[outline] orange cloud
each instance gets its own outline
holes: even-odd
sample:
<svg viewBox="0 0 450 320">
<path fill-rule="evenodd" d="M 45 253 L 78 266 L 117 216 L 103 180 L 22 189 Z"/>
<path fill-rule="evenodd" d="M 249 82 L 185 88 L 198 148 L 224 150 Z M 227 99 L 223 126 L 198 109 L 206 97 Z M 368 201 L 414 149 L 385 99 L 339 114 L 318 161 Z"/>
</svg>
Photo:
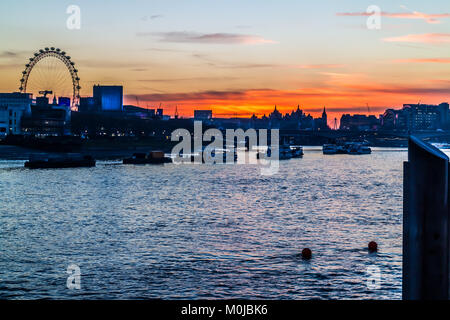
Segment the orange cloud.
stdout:
<svg viewBox="0 0 450 320">
<path fill-rule="evenodd" d="M 441 63 L 446 64 L 450 63 L 450 58 L 413 58 L 411 59 L 402 59 L 394 60 L 394 62 L 403 63 Z"/>
<path fill-rule="evenodd" d="M 399 42 L 420 43 L 435 44 L 446 43 L 450 43 L 450 33 L 428 33 L 426 34 L 411 34 L 403 36 L 396 37 L 384 38 L 383 41 L 388 42 Z"/>
<path fill-rule="evenodd" d="M 344 68 L 345 66 L 346 65 L 338 64 L 308 64 L 306 65 L 294 65 L 290 66 L 291 68 L 306 69 L 325 69 L 340 68 Z"/>
<path fill-rule="evenodd" d="M 437 19 L 446 18 L 450 18 L 450 13 L 434 14 L 427 14 L 415 11 L 408 13 L 395 13 L 381 12 L 380 15 L 391 18 L 404 19 L 420 19 L 425 21 L 430 24 L 437 24 L 441 21 Z M 360 12 L 356 12 L 352 13 L 348 12 L 347 13 L 337 13 L 336 16 L 372 16 L 374 13 Z"/>
</svg>

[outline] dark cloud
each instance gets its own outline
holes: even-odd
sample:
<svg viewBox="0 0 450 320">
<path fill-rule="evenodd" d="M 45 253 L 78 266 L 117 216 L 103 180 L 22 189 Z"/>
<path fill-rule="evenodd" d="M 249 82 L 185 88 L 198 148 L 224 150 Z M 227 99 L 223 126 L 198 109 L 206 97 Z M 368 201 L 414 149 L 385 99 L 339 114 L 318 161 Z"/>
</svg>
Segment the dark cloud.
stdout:
<svg viewBox="0 0 450 320">
<path fill-rule="evenodd" d="M 6 50 L 0 52 L 0 58 L 23 58 L 27 56 L 31 56 L 32 54 L 32 52 L 24 51 L 18 51 Z"/>
<path fill-rule="evenodd" d="M 141 20 L 144 21 L 154 20 L 157 19 L 165 17 L 161 14 L 154 14 L 156 15 L 146 16 L 142 17 Z"/>
<path fill-rule="evenodd" d="M 0 56 L 1 58 L 5 58 L 6 56 L 6 58 L 19 56 L 19 53 L 11 51 L 2 51 L 4 52 L 0 52 Z"/>
<path fill-rule="evenodd" d="M 161 42 L 184 43 L 218 44 L 253 44 L 274 43 L 274 41 L 265 39 L 259 36 L 242 34 L 222 33 L 212 33 L 206 34 L 202 33 L 181 31 L 182 32 L 159 32 L 141 33 L 137 33 L 137 36 L 154 36 L 159 37 Z"/>
<path fill-rule="evenodd" d="M 246 91 L 238 91 L 207 91 L 184 93 L 176 93 L 154 94 L 145 94 L 137 95 L 140 99 L 148 101 L 181 101 L 204 100 L 219 100 L 238 99 L 242 99 L 246 97 Z"/>
</svg>

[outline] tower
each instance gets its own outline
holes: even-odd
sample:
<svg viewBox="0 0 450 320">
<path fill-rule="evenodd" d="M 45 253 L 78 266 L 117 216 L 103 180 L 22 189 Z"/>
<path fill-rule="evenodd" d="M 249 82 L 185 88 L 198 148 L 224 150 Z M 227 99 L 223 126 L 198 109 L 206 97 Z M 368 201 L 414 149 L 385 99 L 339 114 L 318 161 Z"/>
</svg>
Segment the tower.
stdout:
<svg viewBox="0 0 450 320">
<path fill-rule="evenodd" d="M 322 124 L 323 128 L 327 128 L 328 127 L 327 120 L 327 115 L 325 105 L 323 110 L 322 117 Z"/>
</svg>

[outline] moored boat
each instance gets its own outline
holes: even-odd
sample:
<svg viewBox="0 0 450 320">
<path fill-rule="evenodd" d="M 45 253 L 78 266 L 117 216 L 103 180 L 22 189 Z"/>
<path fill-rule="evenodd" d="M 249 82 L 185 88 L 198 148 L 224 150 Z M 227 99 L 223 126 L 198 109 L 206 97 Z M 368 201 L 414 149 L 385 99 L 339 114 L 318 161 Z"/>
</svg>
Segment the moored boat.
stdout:
<svg viewBox="0 0 450 320">
<path fill-rule="evenodd" d="M 324 144 L 322 149 L 324 154 L 328 155 L 337 154 L 338 150 L 337 146 L 334 144 Z"/>
<path fill-rule="evenodd" d="M 71 156 L 49 157 L 40 158 L 34 157 L 30 157 L 29 161 L 25 162 L 24 166 L 27 168 L 34 169 L 59 168 L 64 168 L 87 167 L 93 167 L 96 165 L 96 161 L 91 156 L 87 155 L 83 156 L 80 155 L 76 156 Z"/>
<path fill-rule="evenodd" d="M 346 142 L 344 145 L 326 144 L 323 145 L 323 154 L 347 154 L 356 155 L 367 154 L 371 154 L 371 148 L 365 144 L 364 143 L 356 142 Z"/>
<path fill-rule="evenodd" d="M 158 164 L 171 163 L 172 159 L 170 157 L 166 157 L 162 151 L 153 151 L 148 154 L 142 153 L 134 153 L 132 157 L 123 159 L 123 164 Z"/>
<path fill-rule="evenodd" d="M 303 153 L 303 148 L 300 146 L 290 146 L 291 151 L 292 155 L 292 158 L 299 158 L 303 156 L 304 152 Z"/>
</svg>

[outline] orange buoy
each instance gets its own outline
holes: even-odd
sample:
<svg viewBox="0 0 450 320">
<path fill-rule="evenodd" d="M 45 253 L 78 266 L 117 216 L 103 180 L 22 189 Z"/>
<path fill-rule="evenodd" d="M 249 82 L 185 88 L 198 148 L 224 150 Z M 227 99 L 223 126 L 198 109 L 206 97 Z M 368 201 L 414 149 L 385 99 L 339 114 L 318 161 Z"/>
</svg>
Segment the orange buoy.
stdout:
<svg viewBox="0 0 450 320">
<path fill-rule="evenodd" d="M 375 241 L 371 241 L 370 243 L 369 241 L 368 248 L 369 252 L 375 252 L 377 251 L 377 247 L 378 247 L 376 242 Z"/>
<path fill-rule="evenodd" d="M 301 254 L 303 259 L 310 259 L 312 255 L 312 251 L 308 248 L 305 248 L 303 249 Z"/>
</svg>

